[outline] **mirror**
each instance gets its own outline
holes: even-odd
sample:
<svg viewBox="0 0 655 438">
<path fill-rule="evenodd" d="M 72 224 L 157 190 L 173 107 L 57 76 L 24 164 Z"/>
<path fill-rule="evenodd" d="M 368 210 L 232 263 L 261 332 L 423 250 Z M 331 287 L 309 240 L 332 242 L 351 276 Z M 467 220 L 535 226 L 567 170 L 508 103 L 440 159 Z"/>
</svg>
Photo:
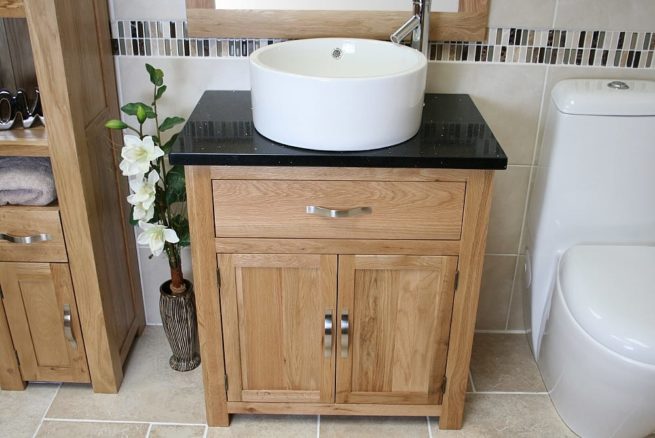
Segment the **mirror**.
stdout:
<svg viewBox="0 0 655 438">
<path fill-rule="evenodd" d="M 291 39 L 340 36 L 344 37 L 388 40 L 390 34 L 406 21 L 412 8 L 411 0 L 334 0 L 330 2 L 332 10 L 325 10 L 325 3 L 317 0 L 205 0 L 186 0 L 189 35 L 193 37 L 258 38 L 280 38 Z M 433 0 L 430 40 L 483 41 L 486 37 L 488 17 L 489 0 Z"/>
</svg>

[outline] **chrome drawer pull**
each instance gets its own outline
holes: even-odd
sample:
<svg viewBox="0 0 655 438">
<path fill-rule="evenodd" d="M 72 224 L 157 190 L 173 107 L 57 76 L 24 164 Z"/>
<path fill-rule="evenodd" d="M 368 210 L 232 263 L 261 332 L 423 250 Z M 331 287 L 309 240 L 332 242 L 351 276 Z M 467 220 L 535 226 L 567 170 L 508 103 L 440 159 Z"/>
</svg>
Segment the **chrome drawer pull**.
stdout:
<svg viewBox="0 0 655 438">
<path fill-rule="evenodd" d="M 63 311 L 64 333 L 67 340 L 71 345 L 73 349 L 77 349 L 77 343 L 74 336 L 72 332 L 72 320 L 71 309 L 69 304 L 63 304 Z"/>
<path fill-rule="evenodd" d="M 324 327 L 324 357 L 329 358 L 331 355 L 332 350 L 333 330 L 333 318 L 331 309 L 325 312 Z"/>
<path fill-rule="evenodd" d="M 42 234 L 27 236 L 16 236 L 8 234 L 0 233 L 0 240 L 4 240 L 11 243 L 24 244 L 31 244 L 39 242 L 48 241 L 52 240 L 52 237 L 48 234 L 40 233 Z"/>
<path fill-rule="evenodd" d="M 306 208 L 306 213 L 322 217 L 339 218 L 352 217 L 364 215 L 372 214 L 372 207 L 357 207 L 349 209 L 343 210 L 336 210 L 318 206 L 308 205 Z"/>
<path fill-rule="evenodd" d="M 343 309 L 342 311 L 340 324 L 341 332 L 341 358 L 348 358 L 349 342 L 349 337 L 350 333 L 348 309 Z"/>
</svg>

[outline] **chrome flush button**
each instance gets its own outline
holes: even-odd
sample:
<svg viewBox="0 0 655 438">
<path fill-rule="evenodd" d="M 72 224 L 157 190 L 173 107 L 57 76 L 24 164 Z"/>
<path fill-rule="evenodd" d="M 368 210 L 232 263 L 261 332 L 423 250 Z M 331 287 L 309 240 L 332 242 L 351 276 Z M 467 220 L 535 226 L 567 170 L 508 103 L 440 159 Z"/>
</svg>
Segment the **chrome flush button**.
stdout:
<svg viewBox="0 0 655 438">
<path fill-rule="evenodd" d="M 332 57 L 335 59 L 341 59 L 342 55 L 342 51 L 341 49 L 337 47 L 332 52 Z"/>
<path fill-rule="evenodd" d="M 608 83 L 608 87 L 614 89 L 622 90 L 626 90 L 630 88 L 625 82 L 621 81 L 612 81 Z"/>
</svg>

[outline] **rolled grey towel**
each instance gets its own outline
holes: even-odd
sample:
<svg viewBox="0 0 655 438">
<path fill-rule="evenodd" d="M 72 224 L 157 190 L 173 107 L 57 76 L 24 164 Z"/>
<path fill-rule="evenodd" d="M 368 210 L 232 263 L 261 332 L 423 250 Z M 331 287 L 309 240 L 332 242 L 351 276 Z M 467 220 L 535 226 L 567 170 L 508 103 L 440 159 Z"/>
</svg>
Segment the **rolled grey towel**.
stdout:
<svg viewBox="0 0 655 438">
<path fill-rule="evenodd" d="M 48 205 L 57 198 L 50 160 L 46 157 L 0 157 L 0 206 L 8 204 L 19 205 Z"/>
</svg>

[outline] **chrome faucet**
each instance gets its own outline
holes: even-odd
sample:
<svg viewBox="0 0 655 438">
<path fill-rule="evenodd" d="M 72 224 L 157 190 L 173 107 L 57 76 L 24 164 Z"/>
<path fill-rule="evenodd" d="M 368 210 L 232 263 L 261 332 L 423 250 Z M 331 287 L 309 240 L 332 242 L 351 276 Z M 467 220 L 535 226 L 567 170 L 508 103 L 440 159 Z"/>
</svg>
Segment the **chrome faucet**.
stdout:
<svg viewBox="0 0 655 438">
<path fill-rule="evenodd" d="M 412 38 L 411 47 L 421 52 L 427 57 L 428 51 L 430 28 L 430 18 L 431 0 L 413 0 L 413 16 L 404 24 L 390 36 L 391 41 L 395 43 L 400 43 L 412 32 Z"/>
</svg>

